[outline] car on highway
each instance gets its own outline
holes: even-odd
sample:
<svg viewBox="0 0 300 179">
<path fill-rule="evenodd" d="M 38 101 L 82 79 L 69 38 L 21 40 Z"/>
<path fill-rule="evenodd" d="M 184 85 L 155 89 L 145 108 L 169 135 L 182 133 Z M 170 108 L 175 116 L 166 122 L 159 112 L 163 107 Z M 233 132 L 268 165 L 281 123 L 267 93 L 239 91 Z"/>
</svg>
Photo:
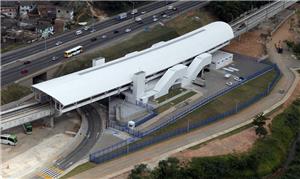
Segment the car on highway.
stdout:
<svg viewBox="0 0 300 179">
<path fill-rule="evenodd" d="M 93 42 L 97 40 L 97 39 L 98 38 L 94 37 L 92 38 L 91 39 L 92 43 Z"/>
<path fill-rule="evenodd" d="M 62 44 L 62 41 L 58 41 L 58 43 L 57 41 L 55 45 L 58 46 Z"/>
<path fill-rule="evenodd" d="M 82 30 L 78 30 L 74 33 L 77 35 L 78 35 L 82 34 Z"/>
<path fill-rule="evenodd" d="M 26 69 L 24 69 L 19 72 L 24 75 L 28 73 L 28 70 Z"/>
<path fill-rule="evenodd" d="M 112 33 L 116 34 L 119 33 L 119 32 L 120 31 L 116 30 Z"/>
<path fill-rule="evenodd" d="M 25 61 L 24 60 L 23 64 L 26 65 L 31 63 L 31 61 L 27 61 L 29 60 Z"/>
<path fill-rule="evenodd" d="M 125 30 L 126 34 L 127 33 L 131 32 L 131 30 L 132 29 L 128 28 L 126 29 Z"/>
<path fill-rule="evenodd" d="M 141 14 L 145 14 L 146 12 L 147 11 L 142 11 Z"/>
<path fill-rule="evenodd" d="M 107 37 L 106 35 L 102 35 L 101 38 L 104 39 Z"/>
<path fill-rule="evenodd" d="M 135 22 L 140 23 L 140 24 L 143 23 L 142 18 L 140 17 L 136 17 L 135 20 Z"/>
<path fill-rule="evenodd" d="M 55 56 L 53 56 L 51 60 L 54 61 L 56 61 L 58 58 Z"/>
<path fill-rule="evenodd" d="M 91 33 L 96 32 L 96 28 L 95 30 L 94 28 L 90 31 Z"/>
<path fill-rule="evenodd" d="M 155 22 L 159 20 L 157 18 L 153 18 L 153 22 Z"/>
</svg>

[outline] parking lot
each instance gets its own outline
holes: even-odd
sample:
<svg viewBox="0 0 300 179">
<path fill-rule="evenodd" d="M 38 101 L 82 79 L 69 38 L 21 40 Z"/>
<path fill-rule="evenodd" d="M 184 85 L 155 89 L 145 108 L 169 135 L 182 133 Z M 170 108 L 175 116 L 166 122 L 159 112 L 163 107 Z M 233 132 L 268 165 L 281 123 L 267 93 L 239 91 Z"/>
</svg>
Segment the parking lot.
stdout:
<svg viewBox="0 0 300 179">
<path fill-rule="evenodd" d="M 257 63 L 258 59 L 251 57 L 238 54 L 234 53 L 233 60 L 233 62 L 229 65 L 225 67 L 227 68 L 232 67 L 239 70 L 240 71 L 236 71 L 232 72 L 223 70 L 222 68 L 217 70 L 213 69 L 210 69 L 210 71 L 204 73 L 205 85 L 205 87 L 200 87 L 194 84 L 192 88 L 203 93 L 202 97 L 206 97 L 212 95 L 218 91 L 223 89 L 227 87 L 226 83 L 231 82 L 231 86 L 232 85 L 238 82 L 233 78 L 236 77 L 240 78 L 240 77 L 244 78 L 261 70 L 267 66 L 267 64 L 261 63 Z M 229 74 L 232 75 L 228 78 L 225 78 L 225 74 Z"/>
</svg>

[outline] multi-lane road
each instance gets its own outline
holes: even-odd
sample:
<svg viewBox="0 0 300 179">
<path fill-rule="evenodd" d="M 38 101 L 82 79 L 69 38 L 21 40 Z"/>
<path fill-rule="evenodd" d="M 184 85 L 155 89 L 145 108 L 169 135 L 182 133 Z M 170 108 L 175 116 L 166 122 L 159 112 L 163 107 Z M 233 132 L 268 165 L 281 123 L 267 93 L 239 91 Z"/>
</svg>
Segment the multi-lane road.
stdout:
<svg viewBox="0 0 300 179">
<path fill-rule="evenodd" d="M 82 45 L 85 51 L 92 49 L 110 41 L 114 39 L 119 38 L 126 35 L 125 29 L 130 28 L 132 32 L 136 31 L 152 24 L 156 23 L 164 18 L 161 14 L 164 10 L 168 17 L 174 15 L 178 13 L 195 7 L 196 6 L 206 5 L 208 2 L 189 1 L 191 2 L 185 2 L 180 4 L 176 6 L 177 10 L 175 11 L 162 8 L 163 10 L 154 14 L 158 17 L 158 21 L 154 23 L 152 15 L 144 18 L 142 23 L 137 23 L 133 21 L 123 26 L 115 28 L 103 33 L 97 35 L 97 41 L 93 41 L 89 38 L 82 41 L 78 44 L 74 44 L 73 46 Z M 47 54 L 38 58 L 34 60 L 29 64 L 25 65 L 20 62 L 15 62 L 20 64 L 11 68 L 2 68 L 1 72 L 2 78 L 2 86 L 13 82 L 25 76 L 20 72 L 25 69 L 29 72 L 25 75 L 31 74 L 35 72 L 60 62 L 64 59 L 63 55 L 64 51 L 70 49 L 70 47 L 63 47 L 63 45 L 60 49 L 50 54 Z M 151 6 L 147 6 L 147 8 L 153 8 L 153 10 L 161 7 L 165 6 L 165 2 L 163 3 L 156 3 L 155 8 Z M 95 25 L 95 29 L 98 26 L 98 31 L 106 25 Z M 72 37 L 64 37 L 65 38 L 76 38 L 73 32 L 69 35 Z M 114 19 L 110 19 L 110 23 L 118 23 L 118 21 Z M 59 40 L 55 39 L 50 42 L 54 44 Z M 57 58 L 54 62 L 52 59 L 54 56 Z M 106 35 L 106 38 L 102 38 L 103 35 Z M 110 24 L 105 26 L 111 26 Z M 89 33 L 89 31 L 88 31 L 84 33 Z M 104 22 L 105 24 L 108 22 Z M 118 33 L 114 32 L 118 31 Z M 149 9 L 148 12 L 151 10 Z"/>
<path fill-rule="evenodd" d="M 27 47 L 22 48 L 14 51 L 2 54 L 2 60 L 1 58 L 2 65 L 25 57 L 37 53 L 44 51 L 45 49 L 44 41 L 42 41 L 33 44 Z M 57 42 L 60 41 L 64 43 L 74 40 L 75 37 L 76 39 L 75 32 L 77 29 L 70 32 L 64 33 L 58 36 L 53 37 L 48 39 L 46 42 L 46 46 L 48 49 L 51 48 L 55 47 Z M 92 27 L 96 30 L 100 30 L 119 23 L 123 21 L 117 20 L 117 16 L 113 16 L 113 17 L 103 22 L 95 23 Z M 148 5 L 141 7 L 140 6 L 138 13 L 134 15 L 137 16 L 141 15 L 141 12 L 149 12 L 161 7 L 166 6 L 165 2 L 155 2 Z M 83 32 L 80 36 L 83 36 L 89 34 L 91 29 L 88 30 Z M 133 16 L 129 13 L 128 13 L 128 17 L 125 19 L 129 19 Z M 173 3 L 168 1 L 167 5 L 168 4 Z M 18 52 L 16 53 L 13 52 Z"/>
<path fill-rule="evenodd" d="M 67 155 L 65 157 L 58 159 L 55 163 L 56 167 L 62 169 L 60 170 L 64 170 L 66 169 L 72 165 L 77 162 L 85 156 L 88 155 L 89 152 L 100 137 L 103 129 L 102 123 L 99 114 L 95 108 L 89 105 L 82 108 L 81 108 L 85 116 L 88 121 L 88 125 L 87 134 L 85 137 L 77 147 Z"/>
</svg>

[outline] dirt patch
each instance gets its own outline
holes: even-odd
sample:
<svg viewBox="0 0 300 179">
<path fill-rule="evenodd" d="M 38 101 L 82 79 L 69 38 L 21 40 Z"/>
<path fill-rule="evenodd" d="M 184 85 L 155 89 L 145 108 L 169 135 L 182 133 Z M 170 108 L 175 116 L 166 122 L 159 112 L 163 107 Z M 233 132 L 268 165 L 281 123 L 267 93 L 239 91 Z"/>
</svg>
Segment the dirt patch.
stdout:
<svg viewBox="0 0 300 179">
<path fill-rule="evenodd" d="M 265 53 L 264 50 L 264 46 L 262 42 L 263 38 L 262 40 L 261 33 L 262 35 L 263 31 L 257 30 L 253 31 L 252 31 L 245 33 L 238 38 L 235 39 L 230 42 L 230 44 L 223 48 L 224 50 L 241 54 L 257 58 L 263 57 Z"/>
<path fill-rule="evenodd" d="M 176 157 L 180 159 L 189 159 L 195 157 L 213 156 L 224 155 L 232 153 L 240 153 L 248 151 L 252 146 L 255 141 L 256 141 L 257 137 L 255 133 L 255 129 L 254 128 L 250 128 L 241 132 L 222 139 L 217 139 L 210 142 L 201 146 L 198 146 L 201 148 L 195 149 L 188 149 L 184 151 L 175 154 L 171 157 Z"/>
</svg>

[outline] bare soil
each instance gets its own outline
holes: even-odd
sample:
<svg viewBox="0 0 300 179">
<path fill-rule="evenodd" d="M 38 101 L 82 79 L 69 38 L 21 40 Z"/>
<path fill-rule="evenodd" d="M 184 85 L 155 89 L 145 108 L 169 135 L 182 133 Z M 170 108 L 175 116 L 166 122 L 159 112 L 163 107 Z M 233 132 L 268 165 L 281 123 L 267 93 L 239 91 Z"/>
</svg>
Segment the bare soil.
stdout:
<svg viewBox="0 0 300 179">
<path fill-rule="evenodd" d="M 241 54 L 257 58 L 259 58 L 265 55 L 264 50 L 264 45 L 262 44 L 262 40 L 261 35 L 263 32 L 264 31 L 256 30 L 255 31 L 251 31 L 246 33 L 235 39 L 230 42 L 230 44 L 223 48 L 224 50 Z"/>
</svg>

